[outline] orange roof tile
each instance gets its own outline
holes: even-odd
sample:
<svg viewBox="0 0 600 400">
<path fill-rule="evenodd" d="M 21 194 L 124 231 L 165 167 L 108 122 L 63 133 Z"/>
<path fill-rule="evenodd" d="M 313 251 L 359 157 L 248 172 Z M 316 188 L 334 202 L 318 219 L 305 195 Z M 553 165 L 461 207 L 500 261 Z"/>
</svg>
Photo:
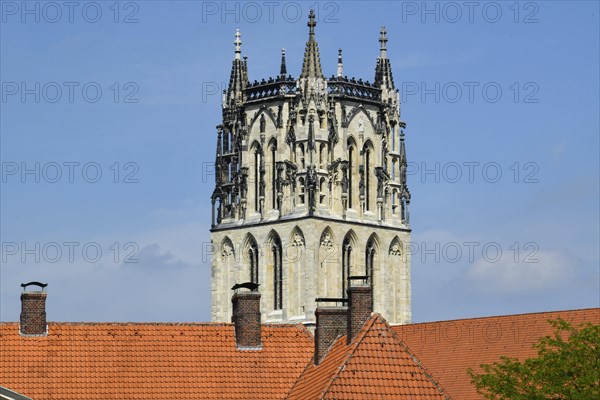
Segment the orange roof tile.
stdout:
<svg viewBox="0 0 600 400">
<path fill-rule="evenodd" d="M 238 350 L 235 345 L 233 326 L 229 324 L 176 324 L 50 323 L 47 337 L 19 337 L 17 323 L 0 323 L 0 385 L 38 400 L 51 399 L 103 399 L 146 400 L 170 398 L 176 399 L 274 399 L 288 397 L 292 399 L 424 398 L 443 399 L 440 384 L 449 396 L 461 400 L 480 399 L 471 385 L 466 369 L 495 361 L 502 355 L 525 358 L 536 354 L 530 345 L 553 331 L 547 320 L 559 317 L 577 324 L 586 321 L 600 324 L 600 309 L 581 310 L 505 316 L 407 325 L 390 327 L 381 316 L 374 313 L 351 345 L 347 347 L 345 337 L 338 338 L 319 366 L 312 364 L 313 344 L 312 335 L 301 325 L 262 325 L 262 350 Z"/>
<path fill-rule="evenodd" d="M 288 395 L 287 399 L 340 399 L 445 399 L 443 391 L 382 317 L 378 314 L 373 314 L 350 345 L 346 346 L 346 336 L 339 337 L 318 366 L 311 361 Z"/>
<path fill-rule="evenodd" d="M 90 399 L 137 399 L 141 400 L 164 399 L 282 399 L 312 357 L 313 347 L 312 335 L 301 325 L 264 325 L 262 329 L 262 350 L 238 350 L 235 345 L 234 330 L 232 324 L 128 324 L 106 323 L 50 323 L 47 337 L 21 337 L 16 323 L 0 323 L 0 385 L 38 400 L 50 399 L 73 400 Z"/>
<path fill-rule="evenodd" d="M 478 395 L 466 372 L 467 368 L 479 369 L 481 364 L 488 364 L 499 360 L 500 355 L 522 359 L 537 356 L 537 351 L 531 347 L 539 338 L 552 334 L 554 328 L 546 321 L 560 317 L 576 325 L 586 322 L 600 324 L 600 308 L 581 310 L 550 312 L 457 320 L 396 326 L 392 328 L 418 357 L 452 398 L 463 400 L 479 400 L 484 397 Z"/>
</svg>

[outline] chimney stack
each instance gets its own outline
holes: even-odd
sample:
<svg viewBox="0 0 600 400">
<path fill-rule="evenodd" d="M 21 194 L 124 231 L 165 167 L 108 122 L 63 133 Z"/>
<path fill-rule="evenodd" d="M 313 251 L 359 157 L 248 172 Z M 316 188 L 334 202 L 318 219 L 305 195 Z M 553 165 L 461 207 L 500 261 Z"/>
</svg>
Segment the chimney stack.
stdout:
<svg viewBox="0 0 600 400">
<path fill-rule="evenodd" d="M 39 282 L 30 282 L 25 284 L 21 284 L 23 291 L 20 297 L 22 307 L 20 317 L 20 334 L 28 336 L 41 336 L 47 334 L 47 330 L 46 311 L 45 307 L 47 294 L 46 289 L 47 284 L 43 284 Z M 37 291 L 27 291 L 26 288 L 31 285 L 39 286 L 41 290 Z"/>
<path fill-rule="evenodd" d="M 237 284 L 232 287 L 235 292 L 232 298 L 233 312 L 232 321 L 234 325 L 236 345 L 239 349 L 254 349 L 261 348 L 262 344 L 261 339 L 261 323 L 260 300 L 261 296 L 258 290 L 258 284 L 250 282 Z M 240 289 L 247 289 L 250 291 L 240 291 Z"/>
<path fill-rule="evenodd" d="M 347 332 L 348 308 L 344 306 L 318 306 L 315 312 L 316 318 L 315 341 L 314 362 L 317 366 L 327 353 L 328 350 L 338 337 L 343 335 Z M 315 299 L 318 303 L 322 302 L 345 303 L 346 299 L 320 298 Z"/>
<path fill-rule="evenodd" d="M 369 277 L 363 276 L 358 276 L 356 277 L 349 277 L 350 285 L 347 290 L 348 298 L 347 329 L 347 344 L 349 345 L 360 331 L 365 323 L 370 317 L 373 309 L 372 300 L 372 289 L 369 281 Z M 358 280 L 362 280 L 361 284 L 352 282 Z"/>
</svg>

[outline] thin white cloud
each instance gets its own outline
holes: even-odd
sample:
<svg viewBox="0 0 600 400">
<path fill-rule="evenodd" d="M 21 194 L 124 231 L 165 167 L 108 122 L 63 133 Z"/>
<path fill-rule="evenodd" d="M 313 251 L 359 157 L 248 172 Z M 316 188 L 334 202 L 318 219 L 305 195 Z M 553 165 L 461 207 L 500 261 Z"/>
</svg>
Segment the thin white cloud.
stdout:
<svg viewBox="0 0 600 400">
<path fill-rule="evenodd" d="M 471 291 L 484 293 L 512 295 L 526 295 L 536 293 L 549 293 L 558 290 L 566 290 L 576 283 L 576 269 L 581 263 L 580 259 L 563 251 L 540 251 L 536 252 L 530 248 L 526 254 L 519 254 L 515 260 L 516 252 L 506 252 L 496 261 L 496 255 L 486 258 L 482 257 L 468 268 L 464 275 L 464 287 Z"/>
</svg>

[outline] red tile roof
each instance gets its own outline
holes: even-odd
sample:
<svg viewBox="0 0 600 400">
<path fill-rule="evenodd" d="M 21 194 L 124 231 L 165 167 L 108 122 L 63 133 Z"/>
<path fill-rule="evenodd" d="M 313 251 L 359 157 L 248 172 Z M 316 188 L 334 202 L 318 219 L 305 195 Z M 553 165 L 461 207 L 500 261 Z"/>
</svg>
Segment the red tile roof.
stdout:
<svg viewBox="0 0 600 400">
<path fill-rule="evenodd" d="M 289 400 L 317 399 L 445 399 L 443 391 L 386 322 L 379 314 L 373 314 L 350 345 L 346 346 L 346 336 L 339 337 L 318 366 L 311 361 L 288 395 Z"/>
<path fill-rule="evenodd" d="M 234 330 L 232 324 L 173 324 L 49 323 L 48 337 L 21 337 L 16 323 L 0 323 L 0 385 L 38 400 L 53 399 L 68 400 L 151 399 L 282 399 L 312 357 L 313 345 L 312 335 L 301 325 L 265 325 L 262 329 L 262 350 L 238 350 L 235 345 Z"/>
<path fill-rule="evenodd" d="M 537 356 L 537 351 L 531 347 L 539 338 L 552 334 L 554 328 L 546 321 L 560 317 L 576 325 L 586 322 L 600 324 L 600 308 L 564 311 L 490 317 L 394 326 L 393 329 L 419 358 L 451 397 L 458 400 L 478 400 L 484 398 L 477 394 L 466 372 L 467 368 L 472 368 L 476 371 L 480 370 L 479 366 L 484 363 L 488 364 L 499 360 L 500 355 L 522 359 Z"/>
<path fill-rule="evenodd" d="M 314 347 L 312 336 L 302 325 L 262 325 L 262 350 L 239 350 L 235 347 L 233 324 L 176 324 L 50 323 L 47 337 L 21 337 L 16 323 L 0 323 L 0 385 L 37 400 L 97 400 L 211 399 L 284 399 L 288 393 L 290 399 L 403 399 L 444 399 L 438 388 L 443 387 L 446 394 L 457 400 L 481 399 L 471 384 L 465 369 L 496 361 L 502 355 L 523 358 L 536 355 L 531 345 L 543 336 L 551 334 L 552 329 L 546 320 L 560 317 L 577 325 L 586 320 L 600 325 L 600 308 L 581 310 L 504 316 L 417 324 L 390 327 L 381 316 L 373 314 L 352 344 L 347 346 L 345 337 L 339 338 L 318 367 L 311 362 Z"/>
</svg>

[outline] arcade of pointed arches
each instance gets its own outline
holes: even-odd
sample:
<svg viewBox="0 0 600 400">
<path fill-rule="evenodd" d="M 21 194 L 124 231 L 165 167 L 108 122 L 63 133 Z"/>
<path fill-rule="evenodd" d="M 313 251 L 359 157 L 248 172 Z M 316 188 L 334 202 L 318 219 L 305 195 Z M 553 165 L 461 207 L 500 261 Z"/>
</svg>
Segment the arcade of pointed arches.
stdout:
<svg viewBox="0 0 600 400">
<path fill-rule="evenodd" d="M 297 225 L 293 230 L 284 248 L 280 236 L 275 230 L 271 230 L 266 239 L 264 249 L 260 248 L 253 234 L 247 233 L 241 249 L 242 258 L 240 261 L 248 276 L 250 282 L 259 283 L 259 270 L 262 256 L 273 266 L 272 276 L 265 276 L 264 280 L 272 282 L 273 287 L 273 310 L 279 310 L 283 309 L 283 272 L 284 262 L 289 266 L 296 265 L 305 246 L 304 234 Z M 383 247 L 378 235 L 373 232 L 368 238 L 364 249 L 358 249 L 358 239 L 354 230 L 349 229 L 339 244 L 337 242 L 330 227 L 326 227 L 321 233 L 319 246 L 326 251 L 334 251 L 341 248 L 341 290 L 340 297 L 346 298 L 346 290 L 349 286 L 350 278 L 354 276 L 364 276 L 373 289 L 375 267 L 381 254 Z M 388 248 L 388 257 L 400 257 L 403 253 L 403 245 L 397 235 L 390 242 Z M 235 255 L 235 248 L 227 235 L 222 241 L 221 245 L 223 256 Z M 364 251 L 364 266 L 357 265 L 357 255 L 358 251 Z"/>
<path fill-rule="evenodd" d="M 300 140 L 296 143 L 288 143 L 287 153 L 273 136 L 267 139 L 268 143 L 263 147 L 256 138 L 252 139 L 249 149 L 250 188 L 247 197 L 250 201 L 250 212 L 260 213 L 262 208 L 266 211 L 279 209 L 277 198 L 277 179 L 276 162 L 289 158 L 298 166 L 301 173 L 297 176 L 299 188 L 295 200 L 299 206 L 307 203 L 307 181 L 303 175 L 307 165 L 308 142 Z M 347 209 L 357 209 L 363 199 L 364 211 L 371 212 L 375 211 L 377 198 L 377 179 L 375 172 L 379 157 L 375 145 L 371 138 L 359 139 L 362 144 L 359 146 L 354 134 L 350 133 L 345 148 L 348 165 L 348 196 Z M 276 117 L 269 108 L 263 106 L 256 112 L 249 125 L 251 131 L 255 128 L 259 134 L 265 134 L 265 125 L 276 127 Z M 407 221 L 405 198 L 396 186 L 390 189 L 391 203 L 391 214 Z M 320 171 L 326 170 L 333 158 L 332 147 L 320 140 L 316 147 L 316 165 Z M 347 126 L 355 119 L 359 120 L 359 125 L 364 132 L 365 121 L 371 131 L 375 131 L 375 123 L 363 106 L 358 105 L 349 113 Z M 329 178 L 321 175 L 317 183 L 317 204 L 323 206 L 328 203 L 328 190 Z M 394 158 L 391 162 L 390 176 L 394 182 L 397 178 L 398 161 Z M 393 152 L 397 143 L 396 130 L 392 129 Z M 228 138 L 223 140 L 228 145 L 232 141 Z M 264 206 L 259 200 L 264 197 Z M 360 185 L 365 186 L 361 191 Z M 361 180 L 361 173 L 365 174 Z"/>
</svg>

